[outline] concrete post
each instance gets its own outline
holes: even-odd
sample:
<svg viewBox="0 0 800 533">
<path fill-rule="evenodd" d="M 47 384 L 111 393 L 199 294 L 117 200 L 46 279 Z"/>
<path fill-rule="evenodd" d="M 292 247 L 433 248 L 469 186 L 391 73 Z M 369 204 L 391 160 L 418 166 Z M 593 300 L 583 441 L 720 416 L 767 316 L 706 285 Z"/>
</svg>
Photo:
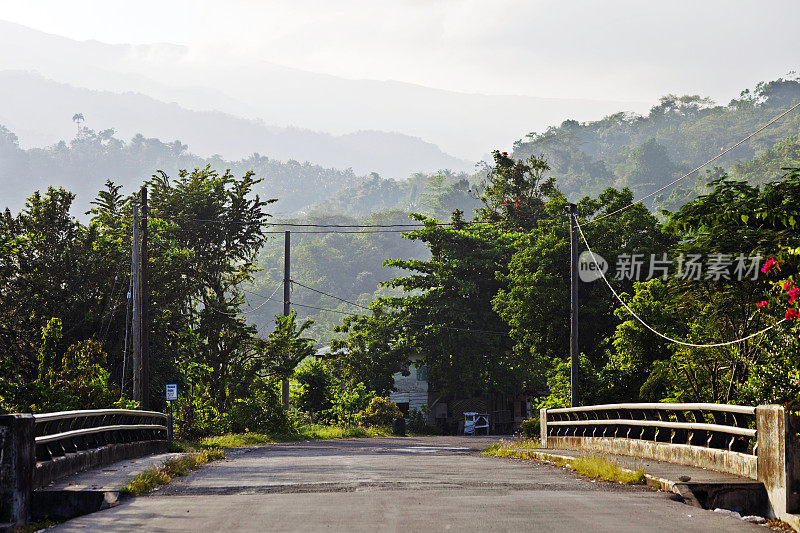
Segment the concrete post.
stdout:
<svg viewBox="0 0 800 533">
<path fill-rule="evenodd" d="M 540 426 L 541 448 L 547 448 L 547 410 L 548 409 L 544 408 L 540 410 Z"/>
<path fill-rule="evenodd" d="M 32 414 L 12 414 L 0 416 L 0 531 L 11 529 L 26 524 L 30 515 L 30 503 L 35 465 L 35 450 L 34 419 Z"/>
<path fill-rule="evenodd" d="M 766 405 L 756 407 L 757 449 L 757 472 L 758 480 L 764 483 L 774 514 L 779 518 L 786 520 L 786 515 L 796 513 L 800 510 L 800 494 L 798 494 L 798 479 L 795 472 L 795 461 L 800 458 L 797 440 L 797 424 L 794 417 L 785 411 L 784 406 L 774 405 Z"/>
</svg>

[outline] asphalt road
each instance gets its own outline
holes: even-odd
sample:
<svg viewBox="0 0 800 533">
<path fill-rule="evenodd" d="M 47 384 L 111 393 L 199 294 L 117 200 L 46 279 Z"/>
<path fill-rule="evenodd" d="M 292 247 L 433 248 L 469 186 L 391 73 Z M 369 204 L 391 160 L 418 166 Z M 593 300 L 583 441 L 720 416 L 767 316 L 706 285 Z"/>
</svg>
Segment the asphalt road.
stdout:
<svg viewBox="0 0 800 533">
<path fill-rule="evenodd" d="M 53 531 L 210 531 L 224 533 L 235 531 L 510 531 L 620 532 L 625 531 L 707 532 L 766 531 L 761 527 L 677 502 L 671 494 L 604 482 L 591 482 L 561 468 L 537 463 L 483 456 L 478 452 L 495 439 L 480 437 L 359 439 L 284 444 L 230 451 L 227 460 L 211 464 L 146 496 L 130 499 L 113 508 L 68 521 Z"/>
</svg>

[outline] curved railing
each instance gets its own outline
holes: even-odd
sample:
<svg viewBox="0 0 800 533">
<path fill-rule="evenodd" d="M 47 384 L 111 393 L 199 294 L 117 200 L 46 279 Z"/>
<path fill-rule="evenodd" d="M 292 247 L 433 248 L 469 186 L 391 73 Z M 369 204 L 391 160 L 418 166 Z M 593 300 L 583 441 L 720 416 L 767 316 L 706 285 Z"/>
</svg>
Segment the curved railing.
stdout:
<svg viewBox="0 0 800 533">
<path fill-rule="evenodd" d="M 34 425 L 36 453 L 36 460 L 40 462 L 49 461 L 67 454 L 99 448 L 113 444 L 124 444 L 151 441 L 164 441 L 168 439 L 167 415 L 158 412 L 115 409 L 67 411 L 34 415 Z"/>
<path fill-rule="evenodd" d="M 543 410 L 544 437 L 609 437 L 652 441 L 657 443 L 680 444 L 752 454 L 756 453 L 755 407 L 720 404 L 698 403 L 623 403 Z"/>
</svg>

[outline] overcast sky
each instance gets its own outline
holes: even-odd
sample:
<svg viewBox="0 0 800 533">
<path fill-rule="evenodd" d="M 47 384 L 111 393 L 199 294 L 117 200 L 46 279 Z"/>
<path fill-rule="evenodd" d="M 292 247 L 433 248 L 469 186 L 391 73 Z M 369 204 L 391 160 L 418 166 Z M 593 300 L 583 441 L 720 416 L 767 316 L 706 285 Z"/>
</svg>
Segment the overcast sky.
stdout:
<svg viewBox="0 0 800 533">
<path fill-rule="evenodd" d="M 649 101 L 668 92 L 706 94 L 724 103 L 744 88 L 800 69 L 800 49 L 797 38 L 800 4 L 797 0 L 646 1 L 642 0 L 567 1 L 561 0 L 302 0 L 280 1 L 250 0 L 139 0 L 132 2 L 85 0 L 38 0 L 34 2 L 0 0 L 0 18 L 52 33 L 82 40 L 93 39 L 111 43 L 142 43 L 165 42 L 189 45 L 198 61 L 243 61 L 261 59 L 287 66 L 352 78 L 389 79 L 466 92 Z"/>
</svg>

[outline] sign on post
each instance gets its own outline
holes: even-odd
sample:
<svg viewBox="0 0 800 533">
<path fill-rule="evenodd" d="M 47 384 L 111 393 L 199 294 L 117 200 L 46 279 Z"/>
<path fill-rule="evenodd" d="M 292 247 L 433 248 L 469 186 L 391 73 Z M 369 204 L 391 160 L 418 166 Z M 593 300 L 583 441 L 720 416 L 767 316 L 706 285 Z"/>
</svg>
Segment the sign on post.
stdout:
<svg viewBox="0 0 800 533">
<path fill-rule="evenodd" d="M 178 385 L 175 383 L 170 383 L 165 385 L 165 392 L 167 401 L 174 401 L 178 399 Z"/>
<path fill-rule="evenodd" d="M 177 383 L 169 383 L 165 385 L 165 394 L 166 400 L 169 405 L 169 419 L 170 423 L 169 430 L 169 439 L 171 442 L 174 432 L 174 422 L 172 406 L 172 402 L 178 400 L 178 387 Z"/>
</svg>

